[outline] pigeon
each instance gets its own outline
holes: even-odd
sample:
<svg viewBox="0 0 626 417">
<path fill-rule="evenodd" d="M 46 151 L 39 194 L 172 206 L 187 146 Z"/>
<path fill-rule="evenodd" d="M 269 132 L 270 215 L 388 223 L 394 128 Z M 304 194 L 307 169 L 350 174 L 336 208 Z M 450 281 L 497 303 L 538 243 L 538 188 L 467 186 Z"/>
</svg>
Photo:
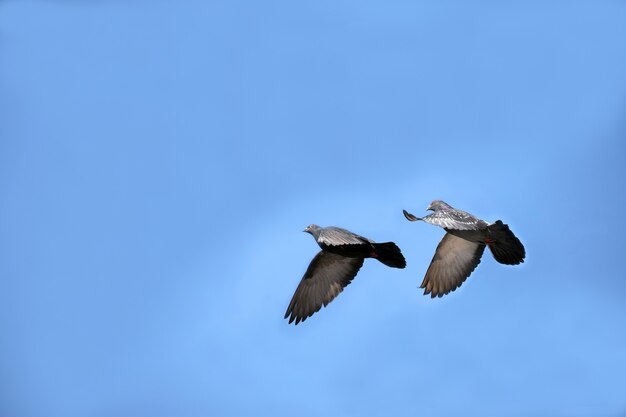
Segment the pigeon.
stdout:
<svg viewBox="0 0 626 417">
<path fill-rule="evenodd" d="M 305 320 L 321 309 L 322 305 L 326 306 L 350 283 L 362 266 L 365 258 L 373 258 L 390 267 L 397 268 L 405 268 L 406 262 L 398 246 L 394 242 L 378 243 L 338 227 L 322 227 L 312 224 L 303 231 L 311 234 L 321 248 L 309 265 L 290 302 L 284 317 L 291 323 L 295 320 L 296 325 Z"/>
<path fill-rule="evenodd" d="M 464 211 L 456 209 L 441 200 L 435 200 L 428 207 L 433 213 L 421 218 L 415 216 L 403 210 L 404 216 L 410 221 L 420 220 L 444 228 L 447 232 L 440 242 L 420 287 L 425 289 L 424 295 L 430 294 L 431 298 L 443 296 L 461 286 L 479 264 L 486 245 L 488 246 L 493 256 L 498 263 L 509 265 L 517 265 L 525 261 L 525 249 L 521 242 L 501 220 L 490 224 Z"/>
</svg>

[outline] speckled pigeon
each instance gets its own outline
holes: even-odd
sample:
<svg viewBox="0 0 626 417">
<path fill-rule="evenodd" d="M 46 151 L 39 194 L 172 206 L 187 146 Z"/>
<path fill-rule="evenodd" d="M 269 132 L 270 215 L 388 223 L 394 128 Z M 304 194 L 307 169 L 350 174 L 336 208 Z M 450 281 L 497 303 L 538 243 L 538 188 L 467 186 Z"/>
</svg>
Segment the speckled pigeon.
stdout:
<svg viewBox="0 0 626 417">
<path fill-rule="evenodd" d="M 336 227 L 322 227 L 312 224 L 304 230 L 315 238 L 322 250 L 313 258 L 295 292 L 285 314 L 285 318 L 289 318 L 289 324 L 295 320 L 295 324 L 305 320 L 321 309 L 322 305 L 327 306 L 353 279 L 363 264 L 365 258 L 374 258 L 388 266 L 396 268 L 405 268 L 406 262 L 399 248 L 392 242 L 378 243 L 344 229 Z"/>
<path fill-rule="evenodd" d="M 410 221 L 422 220 L 428 223 L 444 228 L 447 232 L 437 247 L 436 251 L 420 287 L 425 289 L 424 294 L 431 294 L 431 298 L 444 296 L 459 287 L 469 276 L 480 262 L 485 246 L 489 247 L 493 256 L 497 262 L 509 265 L 516 265 L 524 262 L 525 254 L 525 249 L 521 242 L 510 230 L 508 226 L 499 220 L 492 224 L 486 222 L 466 212 L 454 208 L 442 201 L 436 200 L 431 203 L 427 209 L 434 212 L 420 219 L 403 209 L 404 216 Z"/>
</svg>

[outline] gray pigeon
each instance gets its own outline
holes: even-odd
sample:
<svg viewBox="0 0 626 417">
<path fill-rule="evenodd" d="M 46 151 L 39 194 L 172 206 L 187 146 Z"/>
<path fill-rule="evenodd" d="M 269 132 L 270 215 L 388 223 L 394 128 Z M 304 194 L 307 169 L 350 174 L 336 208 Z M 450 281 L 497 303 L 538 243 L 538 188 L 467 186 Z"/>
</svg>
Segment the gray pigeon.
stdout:
<svg viewBox="0 0 626 417">
<path fill-rule="evenodd" d="M 525 254 L 525 249 L 521 242 L 510 230 L 508 226 L 499 220 L 492 224 L 486 222 L 466 212 L 454 208 L 442 201 L 436 199 L 426 209 L 434 212 L 420 219 L 403 209 L 404 216 L 410 221 L 422 220 L 428 223 L 444 228 L 447 232 L 440 242 L 420 287 L 425 289 L 424 294 L 431 294 L 431 298 L 444 296 L 459 287 L 469 276 L 480 262 L 485 246 L 488 246 L 497 262 L 509 265 L 516 265 L 524 262 Z"/>
<path fill-rule="evenodd" d="M 295 324 L 305 320 L 321 309 L 322 305 L 327 306 L 353 279 L 363 264 L 365 258 L 374 258 L 388 266 L 396 268 L 405 268 L 406 262 L 399 248 L 392 242 L 378 243 L 344 229 L 336 227 L 322 227 L 312 224 L 304 230 L 315 238 L 322 250 L 313 258 L 293 296 L 285 314 L 285 318 L 289 318 L 289 324 L 295 320 Z"/>
</svg>

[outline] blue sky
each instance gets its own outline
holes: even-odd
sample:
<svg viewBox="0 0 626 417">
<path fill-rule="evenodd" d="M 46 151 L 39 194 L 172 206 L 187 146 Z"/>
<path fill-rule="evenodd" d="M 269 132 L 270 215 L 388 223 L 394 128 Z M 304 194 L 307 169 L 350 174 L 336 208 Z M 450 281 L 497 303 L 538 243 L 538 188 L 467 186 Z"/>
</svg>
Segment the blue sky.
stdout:
<svg viewBox="0 0 626 417">
<path fill-rule="evenodd" d="M 625 248 L 626 32 L 626 3 L 618 1 L 478 2 L 367 1 L 265 2 L 239 1 L 3 1 L 0 9 L 0 415 L 18 417 L 367 416 L 623 416 L 626 411 L 626 278 L 621 262 Z M 527 261 L 517 268 L 497 264 L 489 255 L 460 289 L 440 300 L 422 296 L 418 288 L 443 231 L 427 224 L 406 222 L 401 209 L 420 215 L 432 199 L 441 199 L 490 221 L 502 218 L 526 245 Z M 341 226 L 378 241 L 395 240 L 407 258 L 408 268 L 398 271 L 368 260 L 353 283 L 333 303 L 296 328 L 282 318 L 293 291 L 318 247 L 302 229 L 311 223 Z"/>
</svg>

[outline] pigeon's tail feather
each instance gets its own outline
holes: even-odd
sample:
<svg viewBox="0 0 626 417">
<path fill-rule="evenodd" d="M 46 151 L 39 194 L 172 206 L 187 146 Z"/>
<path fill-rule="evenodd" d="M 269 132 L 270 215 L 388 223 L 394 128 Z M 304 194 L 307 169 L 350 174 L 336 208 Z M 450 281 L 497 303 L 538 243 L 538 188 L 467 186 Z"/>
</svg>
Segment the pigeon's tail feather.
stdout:
<svg viewBox="0 0 626 417">
<path fill-rule="evenodd" d="M 395 243 L 391 242 L 386 242 L 384 243 L 373 243 L 373 257 L 378 260 L 382 263 L 390 267 L 399 268 L 406 268 L 406 261 L 399 248 Z"/>
<path fill-rule="evenodd" d="M 516 265 L 524 262 L 525 255 L 526 255 L 524 246 L 520 241 L 511 231 L 507 225 L 498 220 L 493 224 L 488 226 L 489 237 L 486 243 L 491 251 L 496 261 L 503 264 L 512 265 Z"/>
</svg>

